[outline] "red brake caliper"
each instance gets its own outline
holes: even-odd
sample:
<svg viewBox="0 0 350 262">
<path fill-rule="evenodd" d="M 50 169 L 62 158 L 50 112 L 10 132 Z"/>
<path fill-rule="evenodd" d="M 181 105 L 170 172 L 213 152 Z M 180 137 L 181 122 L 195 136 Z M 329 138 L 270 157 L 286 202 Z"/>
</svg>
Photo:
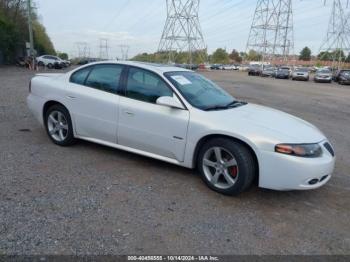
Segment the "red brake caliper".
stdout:
<svg viewBox="0 0 350 262">
<path fill-rule="evenodd" d="M 238 173 L 238 169 L 237 166 L 234 166 L 229 169 L 230 175 L 234 178 L 236 178 Z"/>
</svg>

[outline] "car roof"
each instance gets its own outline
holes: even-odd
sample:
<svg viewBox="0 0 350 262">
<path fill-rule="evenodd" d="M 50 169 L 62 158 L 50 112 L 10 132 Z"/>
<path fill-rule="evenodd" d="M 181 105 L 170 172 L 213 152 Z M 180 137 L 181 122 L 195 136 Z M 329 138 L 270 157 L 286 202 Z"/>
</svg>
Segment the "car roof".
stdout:
<svg viewBox="0 0 350 262">
<path fill-rule="evenodd" d="M 121 61 L 116 60 L 112 61 L 106 61 L 91 63 L 88 65 L 101 64 L 113 64 L 126 65 L 133 66 L 148 70 L 154 71 L 160 73 L 160 74 L 168 72 L 172 72 L 181 71 L 191 72 L 191 70 L 189 70 L 171 65 L 164 64 L 150 63 L 145 62 L 129 61 Z"/>
</svg>

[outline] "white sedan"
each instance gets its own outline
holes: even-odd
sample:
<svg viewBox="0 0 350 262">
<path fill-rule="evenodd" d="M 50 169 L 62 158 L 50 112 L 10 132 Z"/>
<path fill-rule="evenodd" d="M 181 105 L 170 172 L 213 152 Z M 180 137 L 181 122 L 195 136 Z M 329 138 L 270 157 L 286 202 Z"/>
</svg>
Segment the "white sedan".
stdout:
<svg viewBox="0 0 350 262">
<path fill-rule="evenodd" d="M 30 93 L 27 99 L 28 105 L 33 114 L 45 128 L 51 140 L 56 144 L 62 146 L 72 145 L 78 139 L 82 139 L 190 168 L 197 168 L 206 184 L 212 189 L 223 194 L 236 195 L 247 189 L 256 180 L 260 187 L 278 190 L 303 190 L 319 188 L 329 181 L 333 172 L 335 163 L 335 155 L 332 147 L 324 134 L 313 125 L 291 115 L 266 107 L 239 101 L 212 82 L 201 75 L 185 69 L 161 65 L 131 62 L 103 62 L 86 65 L 65 74 L 39 74 L 32 79 L 30 85 Z"/>
</svg>

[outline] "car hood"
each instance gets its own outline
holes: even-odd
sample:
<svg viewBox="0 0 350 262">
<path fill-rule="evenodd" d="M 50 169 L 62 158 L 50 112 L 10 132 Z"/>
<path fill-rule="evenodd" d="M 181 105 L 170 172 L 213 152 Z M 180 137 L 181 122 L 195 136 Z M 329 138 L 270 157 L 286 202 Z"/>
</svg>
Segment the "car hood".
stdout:
<svg viewBox="0 0 350 262">
<path fill-rule="evenodd" d="M 219 111 L 214 111 L 210 118 L 212 123 L 213 123 L 217 126 L 223 126 L 226 131 L 249 136 L 251 140 L 258 139 L 265 139 L 276 142 L 287 143 L 317 143 L 324 140 L 325 138 L 324 134 L 317 128 L 313 125 L 301 119 L 278 110 L 254 104 L 248 104 L 238 108 L 234 108 L 229 110 Z"/>
<path fill-rule="evenodd" d="M 341 76 L 340 74 L 340 78 L 346 79 L 349 80 L 350 78 L 350 74 L 344 75 L 346 74 L 342 74 Z"/>
<path fill-rule="evenodd" d="M 333 75 L 329 74 L 325 74 L 327 73 L 323 74 L 316 74 L 316 77 L 330 77 Z"/>
</svg>

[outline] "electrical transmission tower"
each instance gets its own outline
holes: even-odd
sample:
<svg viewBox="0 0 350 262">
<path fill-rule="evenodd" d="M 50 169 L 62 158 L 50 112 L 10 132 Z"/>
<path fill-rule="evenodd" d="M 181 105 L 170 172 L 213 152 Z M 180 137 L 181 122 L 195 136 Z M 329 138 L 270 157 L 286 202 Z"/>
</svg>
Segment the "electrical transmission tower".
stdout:
<svg viewBox="0 0 350 262">
<path fill-rule="evenodd" d="M 292 0 L 258 0 L 251 28 L 247 44 L 247 52 L 253 50 L 260 54 L 263 61 L 271 61 L 275 59 L 281 60 L 287 62 L 290 54 L 293 54 L 294 50 L 293 12 Z"/>
<path fill-rule="evenodd" d="M 341 68 L 345 58 L 346 53 L 349 53 L 350 49 L 350 23 L 349 25 L 350 13 L 346 12 L 345 8 L 342 4 L 342 0 L 333 0 L 331 17 L 329 23 L 326 37 L 320 49 L 321 57 L 321 61 L 327 54 L 331 56 L 331 60 L 333 61 L 332 66 L 334 68 Z M 348 1 L 347 4 L 348 7 Z"/>
<path fill-rule="evenodd" d="M 101 38 L 100 41 L 100 46 L 99 44 L 100 51 L 99 58 L 102 60 L 108 60 L 109 58 L 109 52 L 108 39 L 104 38 Z"/>
<path fill-rule="evenodd" d="M 88 43 L 84 42 L 77 42 L 76 45 L 77 45 L 78 53 L 78 58 L 88 58 L 90 55 L 90 49 L 88 45 Z"/>
<path fill-rule="evenodd" d="M 199 8 L 200 0 L 166 0 L 167 10 L 167 17 L 165 25 L 159 45 L 158 52 L 165 52 L 169 54 L 169 62 L 174 62 L 176 54 L 180 52 L 188 52 L 188 63 L 192 64 L 194 52 L 202 52 L 206 50 L 206 48 L 199 20 Z"/>
<path fill-rule="evenodd" d="M 120 49 L 121 49 L 121 53 L 122 57 L 121 59 L 125 61 L 128 60 L 128 55 L 130 47 L 129 45 L 119 45 Z"/>
</svg>

